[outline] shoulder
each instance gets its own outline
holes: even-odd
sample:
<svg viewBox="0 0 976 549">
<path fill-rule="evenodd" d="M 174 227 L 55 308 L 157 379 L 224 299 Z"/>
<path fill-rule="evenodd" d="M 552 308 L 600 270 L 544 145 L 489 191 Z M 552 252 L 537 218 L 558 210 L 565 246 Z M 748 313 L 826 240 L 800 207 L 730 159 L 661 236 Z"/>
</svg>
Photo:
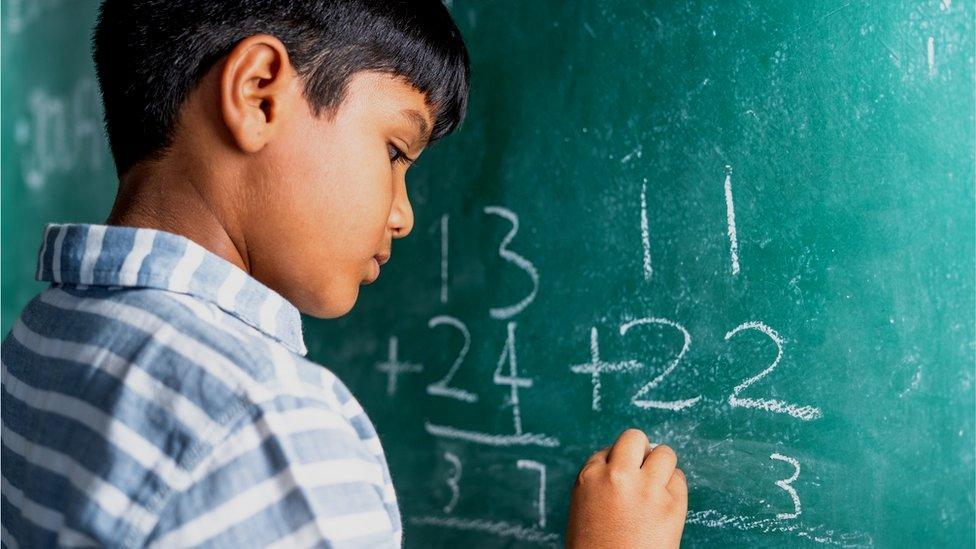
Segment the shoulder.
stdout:
<svg viewBox="0 0 976 549">
<path fill-rule="evenodd" d="M 22 316 L 27 323 L 33 318 L 39 321 L 56 316 L 59 331 L 73 334 L 76 342 L 93 344 L 104 348 L 125 359 L 148 364 L 192 363 L 216 375 L 238 392 L 247 392 L 252 385 L 270 383 L 275 373 L 272 367 L 271 339 L 209 302 L 184 294 L 152 288 L 91 287 L 67 285 L 55 285 L 42 292 L 30 303 Z"/>
<path fill-rule="evenodd" d="M 94 305 L 125 317 L 127 323 L 140 327 L 140 337 L 152 340 L 151 350 L 158 345 L 166 356 L 193 362 L 228 386 L 235 397 L 226 407 L 235 406 L 240 409 L 239 417 L 252 416 L 266 410 L 284 405 L 329 411 L 344 419 L 361 440 L 372 446 L 376 433 L 365 412 L 346 385 L 325 367 L 292 352 L 268 336 L 213 304 L 185 295 L 156 289 L 141 289 L 132 291 L 116 291 L 108 303 Z"/>
<path fill-rule="evenodd" d="M 156 377 L 165 377 L 174 389 L 192 392 L 193 383 L 206 385 L 208 389 L 219 389 L 211 397 L 227 391 L 229 400 L 217 399 L 223 406 L 235 405 L 240 408 L 260 408 L 265 403 L 284 398 L 298 398 L 304 403 L 326 408 L 356 422 L 363 410 L 344 384 L 328 369 L 290 351 L 270 337 L 213 304 L 188 295 L 150 288 L 123 288 L 56 285 L 43 291 L 30 302 L 19 319 L 14 340 L 32 340 L 31 351 L 42 352 L 39 344 L 57 344 L 73 353 L 84 351 L 83 362 L 122 362 L 136 366 Z"/>
<path fill-rule="evenodd" d="M 83 452 L 72 458 L 103 479 L 134 490 L 126 494 L 138 515 L 120 517 L 134 525 L 131 536 L 149 533 L 143 528 L 157 516 L 160 526 L 179 528 L 180 519 L 207 515 L 218 525 L 239 516 L 232 505 L 252 508 L 269 486 L 284 488 L 280 505 L 265 508 L 270 526 L 283 510 L 301 516 L 297 509 L 314 509 L 313 516 L 342 516 L 358 509 L 351 519 L 385 517 L 386 532 L 398 532 L 398 516 L 388 471 L 372 425 L 348 390 L 331 372 L 296 354 L 207 302 L 161 290 L 66 287 L 47 288 L 29 304 L 4 342 L 5 386 L 17 388 L 25 406 L 55 392 L 91 412 L 58 421 L 62 428 L 103 430 L 103 447 L 119 459 L 95 463 Z M 157 481 L 155 490 L 138 488 L 130 482 L 135 467 Z M 359 505 L 336 509 L 331 502 L 343 500 L 345 491 L 355 494 Z M 293 492 L 311 498 L 313 503 L 296 501 Z"/>
<path fill-rule="evenodd" d="M 41 363 L 72 361 L 79 381 L 93 375 L 114 381 L 101 384 L 101 400 L 110 397 L 104 391 L 145 403 L 132 408 L 145 410 L 144 415 L 164 414 L 182 426 L 188 437 L 204 447 L 216 444 L 232 425 L 290 398 L 297 404 L 323 406 L 341 415 L 348 406 L 347 392 L 331 373 L 290 352 L 272 339 L 210 303 L 186 295 L 149 288 L 122 289 L 55 285 L 43 291 L 28 304 L 4 344 L 4 360 L 12 370 L 29 374 Z M 76 384 L 63 390 L 75 393 L 92 384 Z M 185 458 L 187 467 L 193 467 L 193 459 Z"/>
<path fill-rule="evenodd" d="M 269 354 L 276 374 L 266 385 L 267 398 L 249 401 L 246 412 L 238 415 L 204 458 L 190 473 L 191 482 L 186 489 L 172 496 L 150 540 L 153 546 L 215 544 L 245 539 L 254 544 L 305 545 L 320 541 L 392 546 L 399 545 L 400 516 L 390 475 L 376 434 L 362 410 L 343 385 L 330 371 L 279 346 Z"/>
</svg>

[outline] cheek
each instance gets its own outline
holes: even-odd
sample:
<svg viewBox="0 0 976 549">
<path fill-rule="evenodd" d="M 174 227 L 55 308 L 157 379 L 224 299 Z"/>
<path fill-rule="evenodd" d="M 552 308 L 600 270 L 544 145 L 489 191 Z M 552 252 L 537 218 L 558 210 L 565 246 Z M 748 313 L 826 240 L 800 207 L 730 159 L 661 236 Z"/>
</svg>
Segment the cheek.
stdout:
<svg viewBox="0 0 976 549">
<path fill-rule="evenodd" d="M 371 249 L 381 237 L 392 205 L 391 173 L 389 160 L 382 148 L 364 137 L 349 133 L 320 131 L 314 140 L 307 138 L 305 132 L 300 132 L 285 151 L 280 153 L 280 190 L 288 196 L 280 197 L 294 216 L 293 220 L 316 232 L 319 238 L 330 240 L 347 248 L 359 248 L 355 242 L 365 241 L 364 246 Z"/>
<path fill-rule="evenodd" d="M 332 176 L 329 188 L 321 199 L 342 223 L 334 229 L 340 234 L 336 236 L 349 245 L 350 251 L 360 259 L 368 259 L 378 251 L 381 244 L 392 204 L 393 192 L 390 176 L 389 160 L 383 155 L 369 159 L 361 150 L 351 150 L 334 164 L 330 163 L 326 168 Z"/>
<path fill-rule="evenodd" d="M 335 317 L 346 313 L 355 304 L 361 283 L 370 266 L 369 261 L 383 244 L 393 198 L 390 163 L 384 147 L 377 146 L 376 142 L 348 131 L 325 135 L 320 132 L 296 132 L 293 139 L 283 140 L 267 153 L 275 160 L 269 163 L 257 202 L 255 225 L 262 226 L 262 247 L 277 265 L 276 270 L 285 271 L 293 289 L 292 297 L 301 302 L 303 312 L 322 317 Z"/>
</svg>

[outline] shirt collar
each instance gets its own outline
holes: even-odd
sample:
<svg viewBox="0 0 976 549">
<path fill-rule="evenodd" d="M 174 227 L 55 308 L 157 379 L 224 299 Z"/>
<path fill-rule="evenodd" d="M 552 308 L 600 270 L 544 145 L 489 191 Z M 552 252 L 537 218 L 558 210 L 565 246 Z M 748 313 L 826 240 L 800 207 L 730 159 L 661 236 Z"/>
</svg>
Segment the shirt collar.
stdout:
<svg viewBox="0 0 976 549">
<path fill-rule="evenodd" d="M 236 266 L 183 236 L 155 229 L 89 224 L 51 224 L 45 226 L 43 241 L 38 256 L 36 280 L 83 285 L 156 288 L 190 295 L 211 302 L 302 356 L 307 354 L 302 332 L 301 315 L 297 308 L 279 294 Z"/>
</svg>

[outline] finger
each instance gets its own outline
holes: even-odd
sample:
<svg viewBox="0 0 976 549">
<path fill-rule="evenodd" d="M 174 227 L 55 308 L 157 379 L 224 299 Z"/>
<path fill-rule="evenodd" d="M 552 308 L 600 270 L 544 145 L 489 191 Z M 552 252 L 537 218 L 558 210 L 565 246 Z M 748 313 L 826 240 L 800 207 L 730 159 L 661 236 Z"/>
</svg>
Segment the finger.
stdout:
<svg viewBox="0 0 976 549">
<path fill-rule="evenodd" d="M 598 451 L 591 455 L 587 460 L 586 464 L 593 463 L 601 463 L 605 464 L 607 460 L 611 446 L 607 445 L 609 446 L 605 446 Z"/>
<path fill-rule="evenodd" d="M 673 473 L 666 487 L 668 491 L 676 501 L 681 502 L 682 506 L 687 506 L 687 483 L 686 476 L 680 468 L 676 468 Z"/>
<path fill-rule="evenodd" d="M 577 475 L 577 485 L 582 484 L 588 476 L 597 475 L 601 474 L 596 472 L 601 470 L 608 465 L 606 460 L 610 447 L 607 446 L 591 455 L 581 467 Z"/>
<path fill-rule="evenodd" d="M 669 482 L 671 477 L 674 472 L 677 461 L 677 456 L 673 449 L 668 446 L 662 444 L 657 446 L 648 454 L 641 467 L 652 483 L 658 486 L 664 486 Z"/>
<path fill-rule="evenodd" d="M 650 444 L 648 438 L 644 432 L 640 430 L 631 428 L 624 431 L 617 439 L 611 448 L 607 460 L 608 464 L 614 467 L 639 469 L 648 451 Z"/>
</svg>

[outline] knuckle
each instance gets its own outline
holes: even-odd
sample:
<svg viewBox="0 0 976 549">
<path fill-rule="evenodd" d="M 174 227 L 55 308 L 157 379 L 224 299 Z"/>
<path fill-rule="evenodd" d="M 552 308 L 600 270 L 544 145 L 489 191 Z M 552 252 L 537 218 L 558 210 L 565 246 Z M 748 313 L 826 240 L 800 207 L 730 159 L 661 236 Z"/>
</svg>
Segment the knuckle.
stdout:
<svg viewBox="0 0 976 549">
<path fill-rule="evenodd" d="M 676 460 L 677 456 L 676 452 L 670 447 L 666 445 L 662 444 L 656 447 L 653 451 L 654 453 L 658 453 L 671 459 Z"/>
<path fill-rule="evenodd" d="M 617 438 L 613 446 L 618 449 L 624 448 L 645 447 L 649 442 L 645 433 L 637 428 L 631 428 L 622 432 Z"/>
<path fill-rule="evenodd" d="M 682 469 L 676 467 L 674 473 L 676 483 L 681 486 L 686 486 L 686 476 L 682 470 Z"/>
<path fill-rule="evenodd" d="M 647 440 L 646 434 L 642 430 L 635 428 L 629 428 L 624 431 L 620 435 L 619 439 L 633 442 L 637 442 L 643 440 Z"/>
<path fill-rule="evenodd" d="M 608 471 L 607 478 L 610 484 L 617 487 L 622 487 L 628 485 L 631 480 L 631 475 L 627 472 L 618 468 L 612 468 Z"/>
<path fill-rule="evenodd" d="M 592 484 L 601 474 L 599 468 L 594 464 L 588 463 L 582 467 L 577 476 L 576 481 L 576 486 L 582 486 Z"/>
</svg>

